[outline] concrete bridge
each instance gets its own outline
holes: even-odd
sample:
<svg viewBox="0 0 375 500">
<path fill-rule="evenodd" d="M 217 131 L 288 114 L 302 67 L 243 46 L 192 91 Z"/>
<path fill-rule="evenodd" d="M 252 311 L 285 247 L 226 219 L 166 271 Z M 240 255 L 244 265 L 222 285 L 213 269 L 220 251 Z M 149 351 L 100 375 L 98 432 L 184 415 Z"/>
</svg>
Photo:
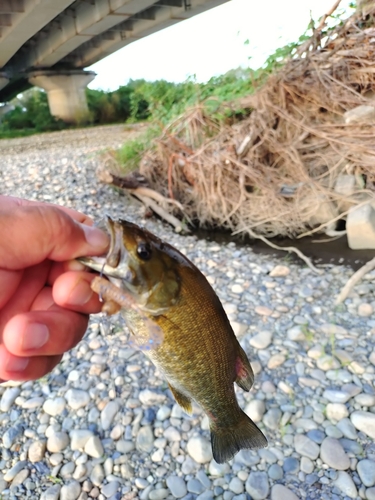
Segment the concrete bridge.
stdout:
<svg viewBox="0 0 375 500">
<path fill-rule="evenodd" d="M 95 73 L 84 69 L 117 50 L 139 39 L 219 5 L 230 0 L 0 0 L 0 102 L 5 103 L 21 92 L 34 85 L 43 88 L 47 93 L 51 114 L 68 122 L 76 122 L 84 118 L 88 111 L 84 88 L 95 78 Z"/>
</svg>

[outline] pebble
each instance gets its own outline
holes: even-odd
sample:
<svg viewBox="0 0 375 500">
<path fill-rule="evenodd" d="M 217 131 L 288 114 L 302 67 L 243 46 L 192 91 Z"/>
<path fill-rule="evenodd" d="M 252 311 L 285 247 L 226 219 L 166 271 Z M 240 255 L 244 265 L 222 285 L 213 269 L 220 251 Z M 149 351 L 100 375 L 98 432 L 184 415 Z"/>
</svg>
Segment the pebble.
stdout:
<svg viewBox="0 0 375 500">
<path fill-rule="evenodd" d="M 189 453 L 190 457 L 198 463 L 202 464 L 210 462 L 212 459 L 212 455 L 211 444 L 207 439 L 202 436 L 195 436 L 190 438 L 187 444 L 187 452 Z"/>
<path fill-rule="evenodd" d="M 286 266 L 280 265 L 278 265 L 274 267 L 269 274 L 270 277 L 285 277 L 289 275 L 290 273 L 290 269 Z"/>
<path fill-rule="evenodd" d="M 309 474 L 313 472 L 314 468 L 314 462 L 308 458 L 304 456 L 301 459 L 300 465 L 301 471 L 305 473 L 305 474 Z"/>
<path fill-rule="evenodd" d="M 136 448 L 140 451 L 142 451 L 148 453 L 153 449 L 154 441 L 154 435 L 151 426 L 145 426 L 140 428 L 137 435 L 136 442 Z"/>
<path fill-rule="evenodd" d="M 109 498 L 116 494 L 116 493 L 120 486 L 120 482 L 115 480 L 116 481 L 112 481 L 105 485 L 101 487 L 101 493 L 107 498 Z"/>
<path fill-rule="evenodd" d="M 296 325 L 288 330 L 287 332 L 287 336 L 289 340 L 296 342 L 300 341 L 304 341 L 306 340 L 306 336 L 303 329 L 300 325 Z"/>
<path fill-rule="evenodd" d="M 294 446 L 296 451 L 301 455 L 311 459 L 311 460 L 315 460 L 319 455 L 320 450 L 318 445 L 313 441 L 306 436 L 301 434 L 294 436 Z"/>
<path fill-rule="evenodd" d="M 278 429 L 282 414 L 281 410 L 278 408 L 271 408 L 269 411 L 264 414 L 263 421 L 264 425 L 270 429 L 274 430 Z"/>
<path fill-rule="evenodd" d="M 339 470 L 338 473 L 337 479 L 334 480 L 333 483 L 338 489 L 348 497 L 353 499 L 357 499 L 358 492 L 354 482 L 351 476 L 347 472 Z"/>
<path fill-rule="evenodd" d="M 244 410 L 247 415 L 256 423 L 261 421 L 263 417 L 266 407 L 264 401 L 256 399 L 252 399 L 246 406 Z"/>
<path fill-rule="evenodd" d="M 7 388 L 4 392 L 1 398 L 0 403 L 0 411 L 3 412 L 9 412 L 16 399 L 19 395 L 21 391 L 18 387 L 15 387 L 11 388 Z"/>
<path fill-rule="evenodd" d="M 104 430 L 108 430 L 111 426 L 114 419 L 120 408 L 119 403 L 116 401 L 110 401 L 103 409 L 101 413 L 101 425 L 103 429 Z"/>
<path fill-rule="evenodd" d="M 337 427 L 347 439 L 357 439 L 358 434 L 354 426 L 350 420 L 349 418 L 344 418 L 337 423 Z"/>
<path fill-rule="evenodd" d="M 28 451 L 28 455 L 29 461 L 33 463 L 41 461 L 44 457 L 44 456 L 46 449 L 46 441 L 38 440 L 39 441 L 34 441 L 30 446 Z"/>
<path fill-rule="evenodd" d="M 262 500 L 266 499 L 269 493 L 269 483 L 267 475 L 265 472 L 257 472 L 251 471 L 245 485 L 247 493 L 251 496 L 253 500 Z"/>
<path fill-rule="evenodd" d="M 262 331 L 257 334 L 251 338 L 249 342 L 251 346 L 257 349 L 266 349 L 270 344 L 272 340 L 272 332 L 270 331 Z"/>
<path fill-rule="evenodd" d="M 166 482 L 169 489 L 172 494 L 175 498 L 180 498 L 184 497 L 187 493 L 187 489 L 186 484 L 183 478 L 176 476 L 172 475 L 168 477 Z"/>
<path fill-rule="evenodd" d="M 282 478 L 284 474 L 283 475 L 283 470 L 279 464 L 273 464 L 269 467 L 268 471 L 268 475 L 271 479 L 276 481 Z"/>
<path fill-rule="evenodd" d="M 272 487 L 271 492 L 271 500 L 299 500 L 299 497 L 293 492 L 288 488 L 281 484 L 276 484 Z"/>
<path fill-rule="evenodd" d="M 276 355 L 271 356 L 269 360 L 268 359 L 267 367 L 272 370 L 277 368 L 283 364 L 285 362 L 286 358 L 283 354 L 274 354 Z"/>
<path fill-rule="evenodd" d="M 299 460 L 294 457 L 287 457 L 284 462 L 283 465 L 284 472 L 287 474 L 289 473 L 294 474 L 298 473 L 298 472 L 300 468 L 300 464 Z"/>
<path fill-rule="evenodd" d="M 75 430 L 70 431 L 70 437 L 71 441 L 70 446 L 72 450 L 77 450 L 84 449 L 85 446 L 89 439 L 94 435 L 92 431 L 84 429 L 79 429 Z"/>
<path fill-rule="evenodd" d="M 54 416 L 61 415 L 64 410 L 66 406 L 66 400 L 61 397 L 57 397 L 53 399 L 48 399 L 44 402 L 43 407 L 44 412 L 51 416 Z"/>
<path fill-rule="evenodd" d="M 338 403 L 328 403 L 326 409 L 326 414 L 328 419 L 334 421 L 338 421 L 349 416 L 349 412 L 347 408 L 344 404 Z"/>
<path fill-rule="evenodd" d="M 53 433 L 49 438 L 48 436 L 47 444 L 47 448 L 50 453 L 56 453 L 61 451 L 65 449 L 69 445 L 70 441 L 68 434 L 66 432 L 60 431 L 61 432 L 57 432 Z"/>
<path fill-rule="evenodd" d="M 373 413 L 361 411 L 354 411 L 350 416 L 350 420 L 356 429 L 363 432 L 367 435 L 373 439 L 375 439 L 375 414 Z"/>
<path fill-rule="evenodd" d="M 350 466 L 350 459 L 346 454 L 341 444 L 338 440 L 331 437 L 326 437 L 321 445 L 320 452 L 320 457 L 324 463 L 337 470 L 347 470 Z"/>
<path fill-rule="evenodd" d="M 335 357 L 328 355 L 324 355 L 320 357 L 319 357 L 316 362 L 318 368 L 324 371 L 332 370 L 336 370 L 340 368 L 340 363 Z"/>
<path fill-rule="evenodd" d="M 47 488 L 42 494 L 40 498 L 40 500 L 59 500 L 60 496 L 61 486 L 59 485 L 54 485 L 52 486 Z"/>
<path fill-rule="evenodd" d="M 228 486 L 229 490 L 238 495 L 244 492 L 244 486 L 243 481 L 242 481 L 237 477 L 235 477 L 231 479 Z"/>
<path fill-rule="evenodd" d="M 162 500 L 168 497 L 169 494 L 169 490 L 164 488 L 160 488 L 160 489 L 151 490 L 148 496 L 149 500 Z"/>
<path fill-rule="evenodd" d="M 365 487 L 370 487 L 375 485 L 375 463 L 373 460 L 363 459 L 365 460 L 360 460 L 357 465 L 357 471 L 360 478 Z"/>
<path fill-rule="evenodd" d="M 69 389 L 66 393 L 65 397 L 67 401 L 69 406 L 74 410 L 79 410 L 77 409 L 83 408 L 87 406 L 90 400 L 90 396 L 89 395 L 86 391 L 78 389 Z"/>
<path fill-rule="evenodd" d="M 18 462 L 12 467 L 7 471 L 3 477 L 4 481 L 11 482 L 16 476 L 27 464 L 26 460 L 22 460 Z"/>
<path fill-rule="evenodd" d="M 76 481 L 72 481 L 62 486 L 60 493 L 60 500 L 77 500 L 81 492 L 81 488 L 80 484 Z"/>
<path fill-rule="evenodd" d="M 372 315 L 374 311 L 372 305 L 367 303 L 362 303 L 358 306 L 358 310 L 357 311 L 359 316 L 363 317 L 367 317 Z"/>
<path fill-rule="evenodd" d="M 103 456 L 104 452 L 103 446 L 99 436 L 93 436 L 88 439 L 88 440 L 85 445 L 84 449 L 85 453 L 91 457 L 95 458 L 99 458 Z"/>
<path fill-rule="evenodd" d="M 329 401 L 329 403 L 345 403 L 351 399 L 351 394 L 343 391 L 330 389 L 328 389 L 323 392 L 323 397 Z"/>
</svg>

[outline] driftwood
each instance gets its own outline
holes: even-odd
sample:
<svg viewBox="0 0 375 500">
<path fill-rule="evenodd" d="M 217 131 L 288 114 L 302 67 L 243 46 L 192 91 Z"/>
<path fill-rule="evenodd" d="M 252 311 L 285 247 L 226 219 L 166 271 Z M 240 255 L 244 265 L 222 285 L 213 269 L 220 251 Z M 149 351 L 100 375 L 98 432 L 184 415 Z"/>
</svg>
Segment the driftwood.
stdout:
<svg viewBox="0 0 375 500">
<path fill-rule="evenodd" d="M 266 238 L 253 232 L 253 231 L 249 230 L 250 236 L 256 239 L 259 239 L 265 243 L 272 248 L 279 250 L 295 253 L 299 258 L 301 258 L 312 271 L 319 275 L 323 274 L 323 271 L 314 266 L 311 260 L 306 256 L 298 249 L 292 246 L 285 247 L 281 247 L 271 242 Z"/>
<path fill-rule="evenodd" d="M 335 305 L 338 305 L 344 301 L 345 301 L 349 294 L 353 288 L 368 272 L 372 271 L 375 267 L 375 258 L 373 258 L 353 274 L 351 278 L 347 282 L 343 288 L 335 301 Z"/>
</svg>

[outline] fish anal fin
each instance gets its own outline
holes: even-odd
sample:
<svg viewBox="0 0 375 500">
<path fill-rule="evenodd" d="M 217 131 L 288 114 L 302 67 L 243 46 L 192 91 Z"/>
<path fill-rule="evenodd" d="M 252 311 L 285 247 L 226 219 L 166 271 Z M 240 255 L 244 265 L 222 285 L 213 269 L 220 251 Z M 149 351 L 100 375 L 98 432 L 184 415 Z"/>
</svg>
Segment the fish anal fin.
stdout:
<svg viewBox="0 0 375 500">
<path fill-rule="evenodd" d="M 236 377 L 235 381 L 239 387 L 246 391 L 250 390 L 253 384 L 254 380 L 254 375 L 250 363 L 244 350 L 239 345 L 239 348 L 236 360 Z"/>
<path fill-rule="evenodd" d="M 192 414 L 192 406 L 190 398 L 186 396 L 182 393 L 179 391 L 168 382 L 169 387 L 176 401 L 188 414 Z"/>
<path fill-rule="evenodd" d="M 245 413 L 241 411 L 241 414 L 237 422 L 232 426 L 225 426 L 221 427 L 212 422 L 210 427 L 211 433 L 211 441 L 213 457 L 217 463 L 223 463 L 232 459 L 236 453 L 243 449 L 257 449 L 265 447 L 268 443 L 266 438 L 262 432 L 250 418 Z"/>
</svg>

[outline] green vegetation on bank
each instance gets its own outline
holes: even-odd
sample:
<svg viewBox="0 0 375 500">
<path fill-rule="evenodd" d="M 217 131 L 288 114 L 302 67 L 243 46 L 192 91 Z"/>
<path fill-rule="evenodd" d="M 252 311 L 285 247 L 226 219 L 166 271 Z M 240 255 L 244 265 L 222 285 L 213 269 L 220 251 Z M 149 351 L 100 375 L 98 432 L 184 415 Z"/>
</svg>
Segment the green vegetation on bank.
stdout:
<svg viewBox="0 0 375 500">
<path fill-rule="evenodd" d="M 130 81 L 127 85 L 119 87 L 116 91 L 108 92 L 101 90 L 86 89 L 89 112 L 89 125 L 98 125 L 120 123 L 133 123 L 141 121 L 155 121 L 160 125 L 166 123 L 175 116 L 181 113 L 188 107 L 211 98 L 217 102 L 228 101 L 251 92 L 253 71 L 240 69 L 231 71 L 224 75 L 210 79 L 207 83 L 197 83 L 191 79 L 181 83 L 173 83 L 162 80 L 151 82 L 140 80 Z M 34 87 L 17 98 L 12 102 L 14 108 L 1 118 L 0 125 L 0 138 L 29 135 L 35 133 L 60 130 L 68 127 L 64 122 L 55 119 L 49 112 L 46 92 Z"/>
<path fill-rule="evenodd" d="M 264 82 L 268 75 L 282 66 L 286 60 L 294 55 L 299 45 L 305 41 L 312 34 L 311 24 L 296 43 L 291 43 L 276 50 L 266 61 L 262 68 L 255 70 L 238 68 L 218 77 L 213 77 L 206 83 L 197 83 L 193 78 L 181 83 L 173 83 L 162 80 L 151 82 L 143 80 L 130 80 L 128 84 L 120 87 L 115 91 L 109 91 L 86 89 L 89 112 L 88 125 L 97 125 L 146 121 L 152 122 L 153 126 L 148 128 L 145 136 L 126 144 L 119 153 L 119 161 L 124 164 L 129 161 L 129 167 L 133 167 L 140 155 L 150 143 L 150 139 L 158 134 L 161 128 L 190 107 L 202 102 L 211 114 L 220 119 L 228 119 L 228 113 L 233 115 L 242 114 L 244 110 L 234 109 L 222 114 L 220 105 L 224 102 L 232 102 L 239 98 L 253 93 Z M 46 92 L 33 88 L 20 95 L 12 102 L 14 109 L 0 118 L 0 138 L 4 138 L 28 135 L 35 133 L 60 130 L 68 127 L 64 122 L 51 116 L 48 105 Z M 342 13 L 332 15 L 334 25 L 341 22 Z"/>
</svg>

